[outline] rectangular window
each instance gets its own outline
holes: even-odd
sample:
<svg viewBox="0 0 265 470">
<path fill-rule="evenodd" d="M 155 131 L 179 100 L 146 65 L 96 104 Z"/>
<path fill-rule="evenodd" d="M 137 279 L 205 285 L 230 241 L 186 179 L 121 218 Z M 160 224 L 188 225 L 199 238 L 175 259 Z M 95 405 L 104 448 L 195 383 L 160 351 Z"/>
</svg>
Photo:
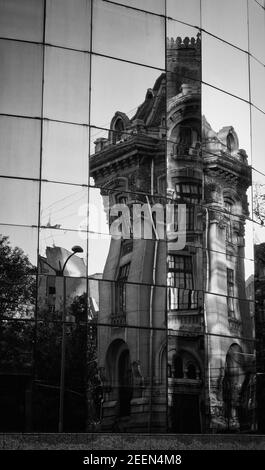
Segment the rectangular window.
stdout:
<svg viewBox="0 0 265 470">
<path fill-rule="evenodd" d="M 196 309 L 198 306 L 198 292 L 194 291 L 194 287 L 192 267 L 192 256 L 182 256 L 173 254 L 175 255 L 169 255 L 168 260 L 168 285 L 170 286 L 169 293 L 169 307 L 171 310 Z"/>
<path fill-rule="evenodd" d="M 234 283 L 235 285 L 234 276 L 234 270 L 227 268 L 227 300 L 228 312 L 228 316 L 233 316 L 234 314 Z"/>
<path fill-rule="evenodd" d="M 191 310 L 196 309 L 198 308 L 199 298 L 199 292 L 197 291 L 192 290 L 188 289 L 170 288 L 168 293 L 169 299 L 169 309 L 172 310 Z"/>
<path fill-rule="evenodd" d="M 175 255 L 169 255 L 168 260 L 168 279 L 170 287 L 176 287 L 186 289 L 193 289 L 192 261 L 191 256 L 182 256 L 173 254 Z"/>
<path fill-rule="evenodd" d="M 122 266 L 120 266 L 116 285 L 116 307 L 117 313 L 125 313 L 126 309 L 126 283 L 128 279 L 129 271 L 130 267 L 130 263 L 127 263 Z"/>
<path fill-rule="evenodd" d="M 175 187 L 176 189 L 176 194 L 178 203 L 186 203 L 186 230 L 191 231 L 195 230 L 198 224 L 194 221 L 198 219 L 195 215 L 195 205 L 201 203 L 202 193 L 202 188 L 201 184 L 177 183 Z M 178 206 L 176 206 L 175 215 L 175 231 L 179 230 L 177 227 L 178 215 Z"/>
<path fill-rule="evenodd" d="M 195 204 L 200 202 L 202 197 L 202 184 L 195 183 L 189 184 L 191 183 L 177 183 L 175 187 L 177 199 L 178 199 L 184 202 L 192 204 Z"/>
<path fill-rule="evenodd" d="M 56 276 L 52 275 L 48 275 L 50 276 L 47 276 L 47 295 L 55 295 L 56 293 Z"/>
</svg>

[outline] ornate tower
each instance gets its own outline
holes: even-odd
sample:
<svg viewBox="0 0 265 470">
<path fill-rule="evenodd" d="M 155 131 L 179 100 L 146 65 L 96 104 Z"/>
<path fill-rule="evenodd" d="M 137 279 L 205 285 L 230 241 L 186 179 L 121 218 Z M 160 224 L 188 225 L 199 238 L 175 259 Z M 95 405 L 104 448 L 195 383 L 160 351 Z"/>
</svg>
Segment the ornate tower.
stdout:
<svg viewBox="0 0 265 470">
<path fill-rule="evenodd" d="M 246 191 L 252 180 L 245 152 L 239 149 L 237 136 L 232 126 L 223 128 L 216 134 L 201 113 L 201 42 L 199 37 L 170 39 L 167 45 L 167 74 L 161 74 L 152 89 L 148 89 L 145 98 L 132 119 L 118 111 L 112 119 L 108 139 L 97 139 L 94 155 L 90 159 L 90 173 L 105 199 L 105 207 L 110 226 L 113 221 L 113 208 L 116 216 L 125 211 L 126 225 L 132 227 L 134 222 L 142 229 L 148 221 L 150 230 L 137 237 L 129 230 L 121 238 L 112 238 L 100 286 L 99 300 L 98 329 L 98 364 L 104 388 L 104 399 L 101 424 L 102 430 L 196 432 L 240 427 L 242 419 L 243 402 L 246 397 L 248 364 L 241 358 L 252 353 L 244 339 L 250 330 L 250 314 L 245 295 L 244 266 L 244 228 L 248 210 Z M 159 239 L 155 222 L 159 214 L 151 215 L 155 204 L 164 210 L 167 204 L 173 205 L 175 216 L 175 231 L 179 231 L 178 218 L 179 204 L 185 204 L 186 220 L 185 246 L 180 249 L 174 240 Z M 141 205 L 142 213 L 135 211 L 135 204 Z"/>
<path fill-rule="evenodd" d="M 148 90 L 144 101 L 130 121 L 124 113 L 117 112 L 112 120 L 108 140 L 96 140 L 96 151 L 90 161 L 90 169 L 96 185 L 100 186 L 110 226 L 113 219 L 107 205 L 112 211 L 116 204 L 119 210 L 126 209 L 129 215 L 127 223 L 132 225 L 132 217 L 140 229 L 147 221 L 151 230 L 148 237 L 144 231 L 141 237 L 134 238 L 132 233 L 119 239 L 112 238 L 100 286 L 100 300 L 98 322 L 108 326 L 99 327 L 98 342 L 98 362 L 105 391 L 101 429 L 116 429 L 131 431 L 166 430 L 166 424 L 166 317 L 165 313 L 166 297 L 166 247 L 165 240 L 157 240 L 152 225 L 151 211 L 154 204 L 165 204 L 166 161 L 165 152 L 165 104 L 166 90 L 165 75 L 161 74 L 153 88 Z M 133 215 L 135 204 L 142 205 L 143 214 Z"/>
<path fill-rule="evenodd" d="M 201 432 L 205 427 L 205 414 L 203 413 L 205 400 L 204 388 L 203 297 L 203 247 L 202 205 L 203 191 L 203 168 L 201 148 L 201 42 L 198 34 L 197 38 L 173 39 L 168 40 L 167 109 L 167 186 L 168 196 L 177 210 L 179 204 L 186 204 L 186 245 L 180 250 L 172 243 L 168 243 L 167 257 L 168 261 L 167 277 L 168 281 L 168 417 L 169 429 L 173 432 Z"/>
<path fill-rule="evenodd" d="M 207 342 L 207 359 L 209 399 L 210 427 L 214 430 L 219 430 L 227 427 L 231 430 L 249 426 L 251 411 L 247 409 L 249 386 L 249 377 L 253 363 L 253 332 L 250 307 L 246 294 L 245 267 L 245 229 L 246 219 L 249 214 L 247 196 L 247 190 L 251 184 L 251 169 L 248 164 L 246 152 L 240 149 L 237 134 L 232 126 L 224 127 L 217 132 L 213 131 L 207 120 L 203 117 L 203 142 L 205 217 L 205 243 L 207 259 L 207 273 L 205 281 L 205 311 Z"/>
</svg>

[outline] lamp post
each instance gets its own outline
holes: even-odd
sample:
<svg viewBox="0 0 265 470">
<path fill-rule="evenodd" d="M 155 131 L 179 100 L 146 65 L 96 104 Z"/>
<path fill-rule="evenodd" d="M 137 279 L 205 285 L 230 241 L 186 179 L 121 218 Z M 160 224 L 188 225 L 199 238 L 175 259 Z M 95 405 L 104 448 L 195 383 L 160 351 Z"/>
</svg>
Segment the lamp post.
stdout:
<svg viewBox="0 0 265 470">
<path fill-rule="evenodd" d="M 65 382 L 65 363 L 66 341 L 65 321 L 66 319 L 66 278 L 64 275 L 64 271 L 68 261 L 74 254 L 83 252 L 83 250 L 80 246 L 76 245 L 72 247 L 72 253 L 68 257 L 64 263 L 63 267 L 57 273 L 58 275 L 63 277 L 63 304 L 62 327 L 62 331 L 61 354 L 61 358 L 60 381 L 60 387 L 59 410 L 59 422 L 58 431 L 63 433 L 64 411 L 64 404 Z"/>
<path fill-rule="evenodd" d="M 52 266 L 46 261 L 44 261 L 50 268 L 54 270 L 57 276 L 63 277 L 63 301 L 62 324 L 62 331 L 61 354 L 60 381 L 60 386 L 59 409 L 59 418 L 58 431 L 63 433 L 64 403 L 65 381 L 65 363 L 66 341 L 66 332 L 65 328 L 66 312 L 66 279 L 64 275 L 64 271 L 68 262 L 73 255 L 77 253 L 83 253 L 83 248 L 77 245 L 72 246 L 72 252 L 67 258 L 64 263 L 62 268 L 59 260 L 59 269 L 56 269 Z"/>
</svg>

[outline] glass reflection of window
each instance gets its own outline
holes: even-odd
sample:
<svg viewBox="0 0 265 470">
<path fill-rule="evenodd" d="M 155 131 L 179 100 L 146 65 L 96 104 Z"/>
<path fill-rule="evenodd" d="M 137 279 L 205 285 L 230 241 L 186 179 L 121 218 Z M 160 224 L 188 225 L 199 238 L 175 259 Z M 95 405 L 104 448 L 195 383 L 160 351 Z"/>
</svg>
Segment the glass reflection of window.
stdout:
<svg viewBox="0 0 265 470">
<path fill-rule="evenodd" d="M 176 199 L 182 202 L 186 203 L 186 230 L 191 231 L 195 230 L 195 211 L 194 204 L 198 204 L 201 200 L 202 194 L 202 188 L 201 184 L 195 183 L 177 183 L 175 187 L 176 191 Z M 178 220 L 178 208 L 176 205 L 175 214 L 175 219 L 176 225 Z M 175 227 L 175 231 L 179 230 L 178 229 L 177 224 Z"/>
<path fill-rule="evenodd" d="M 227 300 L 228 312 L 228 316 L 234 316 L 234 270 L 227 268 Z"/>
<path fill-rule="evenodd" d="M 195 204 L 200 202 L 202 195 L 202 185 L 197 183 L 177 183 L 175 187 L 177 199 L 181 199 L 184 202 Z"/>
<path fill-rule="evenodd" d="M 119 268 L 119 272 L 117 280 L 116 289 L 116 306 L 119 313 L 125 313 L 126 309 L 126 283 L 128 279 L 129 271 L 130 267 L 130 263 L 125 264 Z"/>
<path fill-rule="evenodd" d="M 182 256 L 174 254 L 169 256 L 168 263 L 168 268 L 169 270 L 168 275 L 169 285 L 172 287 L 176 287 L 186 289 L 193 289 L 193 283 L 192 264 L 190 256 Z"/>
<path fill-rule="evenodd" d="M 192 261 L 191 256 L 180 256 L 175 254 L 169 256 L 168 267 L 168 285 L 170 286 L 169 293 L 169 306 L 170 310 L 190 310 L 198 308 L 198 298 L 199 292 L 193 290 L 193 284 Z"/>
<path fill-rule="evenodd" d="M 115 132 L 114 133 L 113 138 L 113 142 L 114 144 L 119 142 L 121 139 L 122 135 L 124 131 L 124 124 L 122 120 L 121 119 L 117 119 L 117 120 L 114 127 Z"/>
<path fill-rule="evenodd" d="M 188 205 L 187 203 L 186 208 L 186 231 L 194 231 L 195 229 L 195 210 L 194 205 Z M 175 206 L 174 231 L 177 232 L 178 230 L 178 206 Z"/>
<path fill-rule="evenodd" d="M 232 134 L 233 133 L 229 133 L 227 136 L 227 148 L 229 152 L 232 152 L 234 149 L 235 143 L 234 138 Z"/>
<path fill-rule="evenodd" d="M 178 155 L 185 154 L 183 155 L 187 155 L 189 154 L 189 150 L 192 145 L 192 130 L 190 127 L 182 126 L 180 127 L 179 138 L 179 142 L 177 150 Z"/>
<path fill-rule="evenodd" d="M 232 243 L 233 241 L 233 235 L 232 222 L 231 218 L 230 218 L 227 223 L 226 232 L 226 238 L 227 242 Z M 229 199 L 225 199 L 224 203 L 224 207 L 225 209 L 228 214 L 232 214 L 233 204 L 233 202 Z"/>
</svg>

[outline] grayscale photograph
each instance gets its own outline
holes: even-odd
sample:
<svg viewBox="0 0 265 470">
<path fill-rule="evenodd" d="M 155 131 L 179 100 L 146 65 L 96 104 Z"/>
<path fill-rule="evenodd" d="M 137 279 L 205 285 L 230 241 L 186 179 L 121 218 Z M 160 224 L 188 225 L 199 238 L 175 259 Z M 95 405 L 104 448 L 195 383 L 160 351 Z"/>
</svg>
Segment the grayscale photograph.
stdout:
<svg viewBox="0 0 265 470">
<path fill-rule="evenodd" d="M 83 464 L 119 469 L 128 464 L 183 464 L 186 451 L 265 450 L 265 160 L 264 149 L 265 121 L 265 0 L 0 0 L 0 450 L 83 450 Z"/>
</svg>

